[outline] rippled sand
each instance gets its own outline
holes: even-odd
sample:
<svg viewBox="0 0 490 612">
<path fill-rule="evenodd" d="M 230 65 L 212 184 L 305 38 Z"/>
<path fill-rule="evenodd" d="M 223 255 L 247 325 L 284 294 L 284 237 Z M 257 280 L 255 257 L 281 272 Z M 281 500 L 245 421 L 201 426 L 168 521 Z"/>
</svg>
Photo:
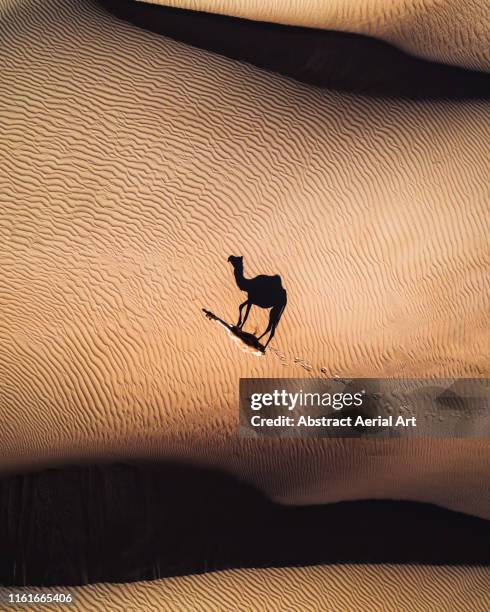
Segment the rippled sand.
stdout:
<svg viewBox="0 0 490 612">
<path fill-rule="evenodd" d="M 230 610 L 283 611 L 312 610 L 326 612 L 350 612 L 354 610 L 367 610 L 392 612 L 433 610 L 437 612 L 457 610 L 486 611 L 490 603 L 487 586 L 490 572 L 487 568 L 475 567 L 469 568 L 426 566 L 331 566 L 251 570 L 235 570 L 195 576 L 128 584 L 101 584 L 72 589 L 76 602 L 68 609 L 97 611 L 120 610 L 145 611 L 151 609 L 166 611 L 221 611 Z M 53 610 L 60 608 L 47 607 L 30 609 Z"/>
<path fill-rule="evenodd" d="M 358 376 L 489 376 L 488 174 L 489 106 L 485 101 L 413 101 L 377 99 L 320 90 L 143 31 L 115 19 L 90 0 L 0 1 L 0 268 L 0 469 L 12 469 L 85 459 L 108 460 L 123 456 L 184 459 L 230 471 L 257 485 L 275 500 L 297 503 L 384 497 L 427 501 L 489 518 L 488 440 L 354 441 L 242 441 L 236 437 L 239 377 Z M 200 312 L 203 306 L 234 323 L 243 294 L 235 287 L 228 255 L 244 255 L 246 275 L 280 273 L 290 301 L 266 356 L 246 352 Z M 479 585 L 483 570 L 419 569 L 442 578 L 427 589 L 458 598 L 456 583 Z M 384 586 L 366 587 L 366 598 L 394 585 L 425 602 L 421 581 L 402 581 L 388 568 Z M 175 588 L 163 585 L 91 588 L 122 593 Z M 251 332 L 265 328 L 265 314 L 257 311 L 246 326 Z M 324 568 L 314 589 L 328 588 L 323 576 L 338 576 L 339 568 Z M 175 606 L 184 606 L 190 585 L 175 596 Z M 225 607 L 235 596 L 231 585 L 220 596 Z M 464 597 L 482 598 L 481 591 L 467 588 Z M 210 575 L 196 580 L 208 585 L 218 578 Z M 310 597 L 298 590 L 283 597 Z M 245 574 L 230 573 L 230 585 Z"/>
<path fill-rule="evenodd" d="M 484 441 L 371 442 L 243 443 L 236 438 L 238 378 L 248 376 L 488 376 L 488 154 L 489 110 L 486 102 L 424 102 L 384 101 L 317 90 L 145 32 L 117 20 L 91 2 L 50 0 L 34 10 L 30 2 L 3 2 L 1 114 L 5 126 L 0 143 L 2 206 L 0 361 L 3 466 L 122 456 L 184 457 L 230 470 L 258 484 L 274 497 L 293 502 L 386 496 L 431 501 L 478 514 L 489 514 L 488 489 L 482 490 Z M 242 297 L 226 260 L 229 254 L 244 254 L 246 275 L 281 273 L 290 301 L 269 351 L 264 357 L 246 354 L 200 312 L 203 306 L 234 323 Z M 265 328 L 265 313 L 252 311 L 248 331 Z"/>
</svg>

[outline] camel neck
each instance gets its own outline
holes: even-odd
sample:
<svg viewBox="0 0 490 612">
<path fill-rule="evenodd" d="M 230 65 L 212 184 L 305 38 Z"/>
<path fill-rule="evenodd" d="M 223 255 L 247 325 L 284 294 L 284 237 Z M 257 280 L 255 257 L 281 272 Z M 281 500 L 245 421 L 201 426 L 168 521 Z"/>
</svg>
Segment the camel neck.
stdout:
<svg viewBox="0 0 490 612">
<path fill-rule="evenodd" d="M 234 270 L 234 274 L 238 288 L 242 290 L 246 291 L 248 287 L 248 279 L 245 278 L 243 274 L 243 267 L 241 266 L 237 266 Z"/>
</svg>

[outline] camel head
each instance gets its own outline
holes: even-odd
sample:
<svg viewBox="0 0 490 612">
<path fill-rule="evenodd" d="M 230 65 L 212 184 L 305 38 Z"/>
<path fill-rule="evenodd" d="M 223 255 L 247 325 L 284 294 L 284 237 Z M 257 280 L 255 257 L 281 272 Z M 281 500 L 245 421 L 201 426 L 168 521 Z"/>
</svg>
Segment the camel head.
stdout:
<svg viewBox="0 0 490 612">
<path fill-rule="evenodd" d="M 230 262 L 234 268 L 241 266 L 243 266 L 243 256 L 234 256 L 232 255 L 228 257 L 228 262 Z"/>
</svg>

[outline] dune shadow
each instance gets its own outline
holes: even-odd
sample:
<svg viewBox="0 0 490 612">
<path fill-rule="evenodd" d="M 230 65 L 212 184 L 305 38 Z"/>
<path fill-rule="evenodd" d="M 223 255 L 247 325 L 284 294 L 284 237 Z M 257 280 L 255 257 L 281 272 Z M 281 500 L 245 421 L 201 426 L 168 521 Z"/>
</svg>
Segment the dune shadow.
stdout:
<svg viewBox="0 0 490 612">
<path fill-rule="evenodd" d="M 483 564 L 488 562 L 489 521 L 424 504 L 389 501 L 356 501 L 317 506 L 288 507 L 274 503 L 253 487 L 221 472 L 171 463 L 119 463 L 105 465 L 75 466 L 7 476 L 0 479 L 0 584 L 5 585 L 76 585 L 97 582 L 124 582 L 198 573 L 229 568 L 285 566 L 342 563 L 366 563 Z"/>
<path fill-rule="evenodd" d="M 484 73 L 424 60 L 410 55 L 383 41 L 363 35 L 261 22 L 128 0 L 98 0 L 100 4 L 114 15 L 135 25 L 158 34 L 284 75 L 308 84 L 335 90 L 351 92 L 369 96 L 415 99 L 488 99 L 490 95 L 490 76 Z"/>
</svg>

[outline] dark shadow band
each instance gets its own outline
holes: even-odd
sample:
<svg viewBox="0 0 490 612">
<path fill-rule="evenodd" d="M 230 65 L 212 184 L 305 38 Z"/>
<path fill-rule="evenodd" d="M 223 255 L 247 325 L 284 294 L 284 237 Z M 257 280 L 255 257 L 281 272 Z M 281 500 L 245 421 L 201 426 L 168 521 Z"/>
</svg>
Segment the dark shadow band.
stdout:
<svg viewBox="0 0 490 612">
<path fill-rule="evenodd" d="M 382 41 L 362 35 L 261 22 L 168 7 L 129 0 L 98 0 L 101 5 L 116 16 L 137 26 L 164 36 L 281 74 L 311 85 L 370 96 L 415 99 L 490 99 L 490 74 L 423 60 L 409 55 Z"/>
<path fill-rule="evenodd" d="M 356 564 L 365 563 L 470 565 L 487 563 L 490 522 L 430 505 L 398 501 L 358 501 L 316 506 L 289 507 L 273 503 L 254 488 L 221 473 L 175 464 L 147 464 L 70 467 L 4 477 L 0 482 L 0 584 L 5 585 L 76 585 L 95 582 L 123 582 L 199 573 L 220 569 L 343 563 Z"/>
</svg>

